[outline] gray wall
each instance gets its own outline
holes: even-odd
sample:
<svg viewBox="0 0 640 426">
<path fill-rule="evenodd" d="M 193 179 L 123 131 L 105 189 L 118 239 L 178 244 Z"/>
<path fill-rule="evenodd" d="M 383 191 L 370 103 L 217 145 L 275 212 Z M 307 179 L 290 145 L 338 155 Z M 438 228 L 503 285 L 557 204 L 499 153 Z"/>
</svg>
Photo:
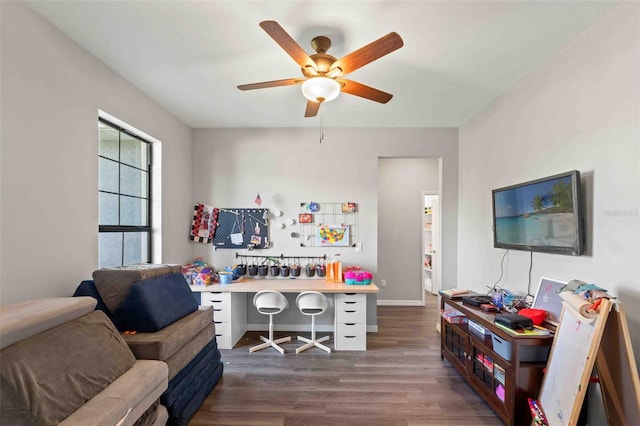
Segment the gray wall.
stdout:
<svg viewBox="0 0 640 426">
<path fill-rule="evenodd" d="M 165 166 L 162 171 L 163 201 L 162 209 L 163 261 L 181 263 L 190 260 L 191 248 L 185 235 L 192 209 L 191 192 L 191 130 L 185 125 L 85 51 L 20 2 L 1 2 L 1 185 L 0 302 L 4 305 L 32 298 L 71 295 L 81 280 L 90 278 L 98 263 L 98 194 L 97 127 L 98 109 L 102 110 L 161 140 Z"/>
<path fill-rule="evenodd" d="M 421 304 L 424 287 L 422 278 L 423 260 L 422 237 L 424 204 L 423 191 L 439 191 L 439 158 L 380 158 L 378 165 L 378 274 L 380 278 L 377 282 L 381 286 L 381 279 L 385 279 L 387 286 L 381 288 L 379 299 L 395 304 Z M 413 286 L 401 285 L 405 283 L 413 283 Z M 448 277 L 455 281 L 454 277 Z"/>
<path fill-rule="evenodd" d="M 257 192 L 262 196 L 262 207 L 285 212 L 282 219 L 297 218 L 301 201 L 334 202 L 352 201 L 358 203 L 359 240 L 363 243 L 363 253 L 356 253 L 353 248 L 301 248 L 298 240 L 289 236 L 292 231 L 298 231 L 297 225 L 280 229 L 271 228 L 272 249 L 259 252 L 277 255 L 332 255 L 338 252 L 344 264 L 357 265 L 374 272 L 376 282 L 384 278 L 393 284 L 382 291 L 378 299 L 395 300 L 412 297 L 419 303 L 421 280 L 418 274 L 416 282 L 396 280 L 392 277 L 380 277 L 378 269 L 380 237 L 378 233 L 378 159 L 389 157 L 442 157 L 443 191 L 447 214 L 444 220 L 446 244 L 443 255 L 450 264 L 448 281 L 455 282 L 457 190 L 457 129 L 353 129 L 325 129 L 325 140 L 319 144 L 318 129 L 194 129 L 193 134 L 193 200 L 222 207 L 252 207 Z M 214 253 L 208 245 L 193 243 L 195 255 L 203 257 L 217 268 L 235 263 L 235 250 L 218 249 Z M 420 220 L 411 231 L 398 236 L 410 246 L 416 244 L 416 265 L 420 265 Z M 399 259 L 400 254 L 390 253 L 385 261 L 392 262 Z M 418 192 L 413 203 L 419 203 L 420 196 Z M 376 323 L 369 317 L 369 324 Z"/>
<path fill-rule="evenodd" d="M 491 214 L 491 189 L 574 169 L 581 171 L 586 213 L 587 253 L 580 257 L 534 253 L 532 276 L 534 292 L 541 275 L 566 281 L 576 278 L 605 287 L 626 305 L 631 335 L 636 355 L 640 353 L 640 258 L 640 4 L 627 2 L 616 6 L 611 13 L 588 29 L 460 130 L 460 198 L 458 274 L 460 286 L 483 291 L 500 276 L 500 260 L 505 250 L 492 249 Z M 503 287 L 526 291 L 529 265 L 529 253 L 512 251 L 508 256 Z"/>
</svg>

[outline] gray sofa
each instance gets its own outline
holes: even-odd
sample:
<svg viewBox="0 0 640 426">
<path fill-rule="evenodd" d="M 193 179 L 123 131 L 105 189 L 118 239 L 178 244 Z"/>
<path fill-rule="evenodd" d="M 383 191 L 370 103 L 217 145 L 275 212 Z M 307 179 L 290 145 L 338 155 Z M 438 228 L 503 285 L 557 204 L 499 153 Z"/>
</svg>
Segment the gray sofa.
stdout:
<svg viewBox="0 0 640 426">
<path fill-rule="evenodd" d="M 94 426 L 165 425 L 168 417 L 166 409 L 158 402 L 168 384 L 168 365 L 163 361 L 137 360 L 113 324 L 103 312 L 95 310 L 96 300 L 89 297 L 65 297 L 33 300 L 0 308 L 0 425 L 90 425 Z"/>
<path fill-rule="evenodd" d="M 186 426 L 223 375 L 223 365 L 215 336 L 212 307 L 200 310 L 195 298 L 181 273 L 181 265 L 138 264 L 112 268 L 105 268 L 94 271 L 92 280 L 83 281 L 75 292 L 74 296 L 91 296 L 97 300 L 97 309 L 102 310 L 113 322 L 137 359 L 158 360 L 166 362 L 169 368 L 169 381 L 167 390 L 161 395 L 161 402 L 168 412 L 167 426 Z"/>
</svg>

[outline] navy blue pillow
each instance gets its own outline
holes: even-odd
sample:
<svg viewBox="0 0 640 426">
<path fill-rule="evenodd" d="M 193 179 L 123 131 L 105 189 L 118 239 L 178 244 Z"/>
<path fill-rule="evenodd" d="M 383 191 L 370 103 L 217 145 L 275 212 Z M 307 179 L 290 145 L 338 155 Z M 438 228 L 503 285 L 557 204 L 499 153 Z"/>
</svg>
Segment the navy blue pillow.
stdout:
<svg viewBox="0 0 640 426">
<path fill-rule="evenodd" d="M 140 281 L 134 284 L 121 307 L 117 310 L 112 319 L 117 328 L 122 331 L 155 332 L 162 329 L 198 309 L 198 305 L 191 291 L 182 274 L 177 273 Z"/>
<path fill-rule="evenodd" d="M 97 301 L 96 310 L 101 310 L 111 319 L 112 315 L 110 311 L 105 304 L 97 289 L 93 280 L 83 280 L 74 292 L 73 297 L 88 296 L 95 298 Z"/>
</svg>

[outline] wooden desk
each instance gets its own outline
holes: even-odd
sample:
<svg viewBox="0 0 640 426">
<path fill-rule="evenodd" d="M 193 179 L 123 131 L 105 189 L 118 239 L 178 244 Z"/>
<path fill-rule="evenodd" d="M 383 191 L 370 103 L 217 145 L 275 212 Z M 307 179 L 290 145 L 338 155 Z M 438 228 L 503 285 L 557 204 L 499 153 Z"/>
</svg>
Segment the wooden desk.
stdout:
<svg viewBox="0 0 640 426">
<path fill-rule="evenodd" d="M 328 283 L 324 280 L 318 279 L 286 279 L 245 279 L 228 284 L 216 284 L 208 286 L 191 286 L 192 292 L 199 292 L 201 297 L 201 305 L 213 306 L 217 340 L 219 349 L 231 349 L 247 331 L 247 294 L 254 293 L 263 290 L 273 290 L 285 293 L 300 293 L 306 291 L 315 291 L 333 295 L 335 308 L 334 321 L 334 350 L 366 350 L 366 310 L 367 306 L 366 295 L 378 293 L 379 289 L 375 284 L 365 285 L 348 285 L 341 283 Z M 298 309 L 294 306 L 289 308 Z"/>
</svg>

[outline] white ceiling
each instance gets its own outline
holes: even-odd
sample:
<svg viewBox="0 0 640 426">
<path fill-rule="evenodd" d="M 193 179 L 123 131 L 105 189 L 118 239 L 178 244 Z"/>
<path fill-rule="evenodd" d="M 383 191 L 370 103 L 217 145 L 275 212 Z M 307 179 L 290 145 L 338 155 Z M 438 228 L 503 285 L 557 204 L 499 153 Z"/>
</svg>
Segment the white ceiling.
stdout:
<svg viewBox="0 0 640 426">
<path fill-rule="evenodd" d="M 612 1 L 360 1 L 75 1 L 28 1 L 32 8 L 115 71 L 193 128 L 228 127 L 316 127 L 322 117 L 326 127 L 459 127 L 503 93 L 512 85 L 607 12 L 616 3 Z M 264 20 L 276 20 L 311 55 L 310 40 L 317 35 L 328 35 L 334 44 L 328 53 L 339 58 L 392 31 L 398 32 L 404 41 L 404 47 L 350 74 L 348 78 L 393 94 L 395 98 L 383 105 L 346 94 L 322 106 L 317 118 L 304 118 L 305 101 L 298 85 L 242 92 L 235 87 L 240 84 L 299 77 L 301 68 L 257 25 Z"/>
</svg>

